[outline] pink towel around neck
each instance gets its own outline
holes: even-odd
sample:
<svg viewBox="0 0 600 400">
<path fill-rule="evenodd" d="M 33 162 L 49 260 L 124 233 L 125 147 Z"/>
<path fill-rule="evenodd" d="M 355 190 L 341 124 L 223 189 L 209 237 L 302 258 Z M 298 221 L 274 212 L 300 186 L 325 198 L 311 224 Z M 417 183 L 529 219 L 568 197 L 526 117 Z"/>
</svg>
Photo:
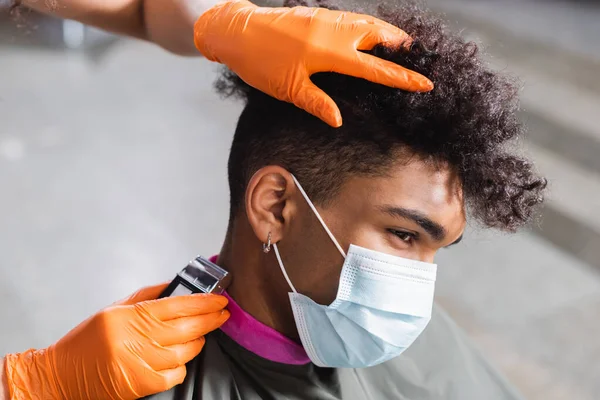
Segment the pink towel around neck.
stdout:
<svg viewBox="0 0 600 400">
<path fill-rule="evenodd" d="M 231 315 L 230 319 L 221 327 L 222 331 L 241 346 L 259 356 L 268 360 L 284 364 L 302 365 L 310 362 L 308 355 L 302 346 L 274 329 L 258 321 L 245 311 L 226 293 L 223 295 L 229 299 L 228 309 Z M 216 263 L 217 256 L 213 256 L 211 261 Z"/>
</svg>

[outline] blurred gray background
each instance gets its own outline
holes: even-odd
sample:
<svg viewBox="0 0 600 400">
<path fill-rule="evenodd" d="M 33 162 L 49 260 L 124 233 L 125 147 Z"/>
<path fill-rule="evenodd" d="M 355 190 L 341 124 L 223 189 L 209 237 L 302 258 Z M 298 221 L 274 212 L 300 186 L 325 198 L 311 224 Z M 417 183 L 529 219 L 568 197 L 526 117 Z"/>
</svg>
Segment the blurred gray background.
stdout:
<svg viewBox="0 0 600 400">
<path fill-rule="evenodd" d="M 241 105 L 219 99 L 211 90 L 217 67 L 203 60 L 175 57 L 152 45 L 138 41 L 119 39 L 75 23 L 27 15 L 17 23 L 0 13 L 0 354 L 47 346 L 92 313 L 143 285 L 168 280 L 195 254 L 211 255 L 219 250 L 227 220 L 226 156 Z M 493 67 L 514 73 L 522 79 L 522 117 L 529 128 L 523 146 L 550 180 L 550 195 L 539 225 L 513 236 L 470 229 L 461 245 L 440 253 L 437 299 L 469 334 L 483 352 L 530 400 L 594 400 L 600 398 L 600 95 L 600 5 L 589 2 L 514 0 L 429 0 L 430 7 L 447 14 L 450 24 L 486 47 Z"/>
</svg>

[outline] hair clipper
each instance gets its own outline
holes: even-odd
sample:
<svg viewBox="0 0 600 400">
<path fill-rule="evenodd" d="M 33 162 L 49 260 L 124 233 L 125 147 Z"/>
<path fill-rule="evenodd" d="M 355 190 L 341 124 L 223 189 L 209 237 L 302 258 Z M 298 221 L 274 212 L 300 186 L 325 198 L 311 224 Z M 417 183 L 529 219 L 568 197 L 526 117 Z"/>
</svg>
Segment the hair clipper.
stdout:
<svg viewBox="0 0 600 400">
<path fill-rule="evenodd" d="M 175 278 L 158 298 L 187 295 L 195 293 L 207 293 L 222 294 L 230 283 L 231 279 L 231 275 L 222 268 L 201 256 L 197 256 L 196 258 L 189 262 L 187 266 L 177 274 Z"/>
</svg>

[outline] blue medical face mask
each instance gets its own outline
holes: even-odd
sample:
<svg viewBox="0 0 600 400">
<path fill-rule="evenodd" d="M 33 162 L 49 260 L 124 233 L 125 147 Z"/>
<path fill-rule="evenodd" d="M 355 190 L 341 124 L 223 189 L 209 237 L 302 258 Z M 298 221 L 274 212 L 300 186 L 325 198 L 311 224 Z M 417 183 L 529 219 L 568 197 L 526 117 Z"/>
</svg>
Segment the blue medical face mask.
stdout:
<svg viewBox="0 0 600 400">
<path fill-rule="evenodd" d="M 406 350 L 423 331 L 429 322 L 432 310 L 437 265 L 406 259 L 351 245 L 347 255 L 343 250 L 294 176 L 295 183 L 333 242 L 345 259 L 340 278 L 339 286 L 335 301 L 328 306 L 318 304 L 308 297 L 296 291 L 285 270 L 277 245 L 273 246 L 280 267 L 292 291 L 289 295 L 296 324 L 303 345 L 313 363 L 322 367 L 357 368 L 374 366 L 394 358 Z"/>
</svg>

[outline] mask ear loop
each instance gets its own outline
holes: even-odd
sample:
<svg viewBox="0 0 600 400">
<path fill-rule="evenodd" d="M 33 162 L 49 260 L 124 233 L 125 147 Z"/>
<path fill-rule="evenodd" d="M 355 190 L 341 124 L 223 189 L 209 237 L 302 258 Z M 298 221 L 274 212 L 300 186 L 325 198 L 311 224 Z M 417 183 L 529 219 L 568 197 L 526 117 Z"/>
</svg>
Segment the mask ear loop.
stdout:
<svg viewBox="0 0 600 400">
<path fill-rule="evenodd" d="M 284 277 L 286 280 L 288 284 L 294 293 L 298 293 L 291 281 L 283 265 L 283 264 L 277 244 L 273 244 L 273 248 L 279 265 Z"/>
<path fill-rule="evenodd" d="M 346 258 L 346 254 L 338 242 L 325 223 L 321 216 L 312 202 L 294 175 L 292 173 L 292 177 L 297 187 L 314 213 L 318 219 L 324 229 L 338 250 L 344 258 Z"/>
<path fill-rule="evenodd" d="M 291 175 L 297 187 L 312 210 L 326 232 L 336 247 L 345 260 L 346 256 L 344 251 L 327 226 L 321 216 L 312 202 L 294 175 Z M 290 287 L 294 293 L 298 293 L 291 281 L 283 264 L 277 244 L 273 243 L 272 247 L 273 247 L 278 263 L 285 279 Z"/>
</svg>

